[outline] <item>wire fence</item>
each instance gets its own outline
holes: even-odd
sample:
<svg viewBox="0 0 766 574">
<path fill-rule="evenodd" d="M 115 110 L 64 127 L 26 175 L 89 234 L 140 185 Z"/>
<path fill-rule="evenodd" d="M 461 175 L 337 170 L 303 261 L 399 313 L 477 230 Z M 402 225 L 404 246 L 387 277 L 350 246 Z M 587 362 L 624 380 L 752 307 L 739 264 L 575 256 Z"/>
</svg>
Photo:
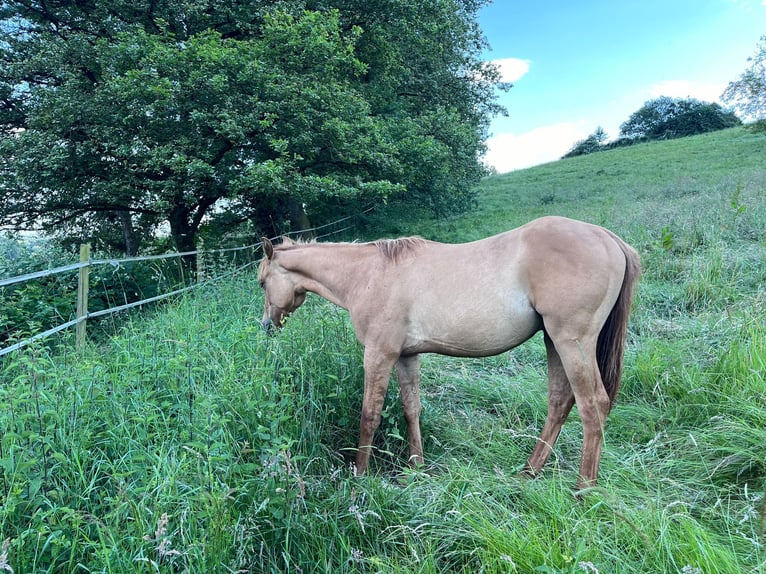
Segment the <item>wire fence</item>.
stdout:
<svg viewBox="0 0 766 574">
<path fill-rule="evenodd" d="M 67 273 L 78 271 L 76 305 L 76 316 L 72 319 L 18 341 L 0 349 L 0 357 L 70 328 L 77 327 L 77 345 L 84 343 L 85 333 L 84 327 L 89 319 L 95 319 L 170 298 L 212 282 L 231 276 L 253 266 L 256 262 L 255 258 L 261 247 L 260 243 L 235 248 L 205 250 L 118 259 L 90 259 L 89 254 L 89 246 L 83 245 L 80 251 L 86 254 L 80 262 L 55 268 L 0 280 L 0 288 Z M 199 265 L 196 271 L 196 277 L 193 283 L 151 296 L 93 311 L 88 310 L 88 300 L 91 294 L 89 285 L 90 271 L 94 268 L 107 265 L 118 268 L 130 263 L 143 263 L 171 259 L 181 259 L 187 257 L 197 257 L 200 264 L 216 254 L 239 252 L 249 252 L 248 261 L 224 273 L 209 274 L 203 265 Z"/>
<path fill-rule="evenodd" d="M 260 242 L 243 246 L 135 257 L 91 259 L 89 245 L 81 246 L 79 262 L 50 269 L 33 272 L 0 280 L 0 294 L 7 288 L 29 282 L 69 274 L 65 282 L 74 285 L 73 273 L 77 271 L 76 294 L 76 310 L 74 318 L 28 336 L 0 349 L 0 357 L 21 349 L 26 346 L 71 328 L 76 327 L 76 345 L 80 346 L 85 342 L 87 321 L 168 299 L 204 285 L 227 278 L 253 267 L 258 261 L 257 254 L 262 247 Z M 180 280 L 174 284 L 156 271 L 152 272 L 156 283 L 164 285 L 167 290 L 146 296 L 140 289 L 133 288 L 135 300 L 128 300 L 127 291 L 132 288 L 123 285 L 122 303 L 118 304 L 108 293 L 102 297 L 107 307 L 89 311 L 89 301 L 93 293 L 90 284 L 91 270 L 108 266 L 115 270 L 123 269 L 130 264 L 154 264 L 166 260 L 182 261 L 196 259 L 195 270 L 184 269 L 184 265 L 179 263 L 176 275 L 181 275 Z M 319 239 L 341 235 L 355 227 L 355 220 L 376 208 L 372 205 L 357 213 L 313 228 L 290 232 L 283 235 L 308 237 Z M 221 254 L 232 258 L 222 266 L 215 261 Z M 1 333 L 0 344 L 7 342 L 11 335 Z M 70 304 L 74 298 L 70 287 Z"/>
</svg>

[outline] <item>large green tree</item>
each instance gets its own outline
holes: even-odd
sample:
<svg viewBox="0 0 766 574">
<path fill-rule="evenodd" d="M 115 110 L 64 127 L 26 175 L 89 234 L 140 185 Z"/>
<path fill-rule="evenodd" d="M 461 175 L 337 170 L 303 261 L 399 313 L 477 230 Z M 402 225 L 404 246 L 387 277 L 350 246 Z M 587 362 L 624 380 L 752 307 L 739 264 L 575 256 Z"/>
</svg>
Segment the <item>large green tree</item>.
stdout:
<svg viewBox="0 0 766 574">
<path fill-rule="evenodd" d="M 272 221 L 277 228 L 305 208 L 318 218 L 339 208 L 384 197 L 403 197 L 441 211 L 464 207 L 472 200 L 471 187 L 483 173 L 479 160 L 490 114 L 498 111 L 494 100 L 497 72 L 480 61 L 483 39 L 474 19 L 483 1 L 453 0 L 221 1 L 8 0 L 0 9 L 0 223 L 19 228 L 37 226 L 78 238 L 98 238 L 131 253 L 138 250 L 141 240 L 166 223 L 178 249 L 192 250 L 202 222 Z"/>
</svg>

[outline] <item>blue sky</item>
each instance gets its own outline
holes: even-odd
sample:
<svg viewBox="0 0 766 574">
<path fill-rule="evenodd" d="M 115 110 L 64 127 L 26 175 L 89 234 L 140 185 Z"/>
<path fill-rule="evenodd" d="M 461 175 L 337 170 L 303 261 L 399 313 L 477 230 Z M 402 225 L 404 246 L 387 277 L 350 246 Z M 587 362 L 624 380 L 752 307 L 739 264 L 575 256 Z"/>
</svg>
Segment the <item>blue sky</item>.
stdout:
<svg viewBox="0 0 766 574">
<path fill-rule="evenodd" d="M 514 83 L 514 88 L 500 96 L 500 101 L 508 110 L 510 116 L 494 118 L 486 162 L 503 172 L 559 159 L 577 141 L 586 137 L 601 125 L 613 139 L 619 134 L 619 125 L 648 100 L 661 96 L 692 97 L 705 101 L 717 101 L 728 83 L 738 78 L 748 65 L 747 59 L 755 55 L 760 36 L 766 35 L 766 0 L 579 0 L 540 0 L 527 2 L 519 0 L 497 0 L 479 12 L 479 22 L 492 48 L 484 57 L 501 65 L 505 79 Z"/>
</svg>

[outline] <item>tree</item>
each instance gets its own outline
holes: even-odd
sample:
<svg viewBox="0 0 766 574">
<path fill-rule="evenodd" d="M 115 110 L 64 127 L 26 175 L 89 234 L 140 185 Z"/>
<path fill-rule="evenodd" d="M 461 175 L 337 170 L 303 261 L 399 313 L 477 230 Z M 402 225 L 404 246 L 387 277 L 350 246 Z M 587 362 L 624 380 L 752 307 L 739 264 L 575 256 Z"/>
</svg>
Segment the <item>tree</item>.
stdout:
<svg viewBox="0 0 766 574">
<path fill-rule="evenodd" d="M 192 3 L 107 1 L 47 3 L 40 0 L 11 0 L 1 5 L 0 21 L 5 37 L 0 47 L 0 223 L 18 228 L 41 226 L 67 236 L 95 237 L 135 253 L 143 239 L 166 223 L 179 251 L 192 250 L 202 223 L 274 222 L 277 232 L 305 206 L 317 218 L 339 207 L 386 197 L 402 197 L 440 210 L 464 207 L 472 198 L 472 186 L 484 173 L 478 159 L 490 114 L 497 110 L 493 97 L 498 72 L 481 64 L 482 37 L 474 18 L 482 3 L 470 0 L 399 2 L 264 0 L 245 3 L 210 0 Z"/>
<path fill-rule="evenodd" d="M 406 2 L 393 0 L 340 0 L 336 2 L 350 27 L 356 26 L 363 31 L 356 46 L 360 59 L 368 65 L 362 88 L 375 116 L 387 118 L 391 123 L 391 137 L 398 142 L 397 151 L 401 160 L 401 171 L 395 175 L 397 181 L 405 181 L 412 200 L 430 207 L 440 213 L 469 206 L 473 200 L 473 186 L 487 171 L 476 159 L 484 152 L 489 118 L 503 111 L 495 102 L 495 87 L 506 89 L 511 86 L 499 84 L 498 71 L 484 62 L 482 56 L 486 42 L 476 20 L 476 12 L 487 0 L 419 0 Z"/>
<path fill-rule="evenodd" d="M 561 159 L 579 156 L 601 151 L 608 137 L 607 133 L 599 125 L 594 132 L 586 138 L 575 143 L 571 149 L 561 158 Z"/>
<path fill-rule="evenodd" d="M 620 137 L 627 139 L 661 139 L 681 137 L 723 129 L 737 125 L 741 123 L 734 113 L 725 111 L 719 104 L 704 102 L 691 98 L 686 99 L 672 98 L 664 96 L 648 101 L 625 122 L 620 127 Z"/>
<path fill-rule="evenodd" d="M 749 59 L 750 67 L 741 75 L 739 79 L 729 83 L 721 98 L 730 104 L 746 118 L 751 120 L 762 121 L 766 120 L 766 36 L 762 36 L 757 47 L 757 54 Z"/>
</svg>

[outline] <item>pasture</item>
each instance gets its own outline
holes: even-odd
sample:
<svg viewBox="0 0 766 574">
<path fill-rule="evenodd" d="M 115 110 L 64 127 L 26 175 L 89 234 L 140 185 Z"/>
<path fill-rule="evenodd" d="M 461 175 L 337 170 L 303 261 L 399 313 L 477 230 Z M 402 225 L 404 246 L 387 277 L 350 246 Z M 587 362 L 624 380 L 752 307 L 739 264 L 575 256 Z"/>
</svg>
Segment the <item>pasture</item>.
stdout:
<svg viewBox="0 0 766 574">
<path fill-rule="evenodd" d="M 274 338 L 261 331 L 262 298 L 254 274 L 206 287 L 148 315 L 131 317 L 117 335 L 76 353 L 67 339 L 53 349 L 37 347 L 0 359 L 0 572 L 183 572 L 580 573 L 757 573 L 766 569 L 764 502 L 766 447 L 766 136 L 738 128 L 695 137 L 640 145 L 567 160 L 484 180 L 477 209 L 463 216 L 436 221 L 406 213 L 380 223 L 381 235 L 418 234 L 441 241 L 465 241 L 491 235 L 549 213 L 590 221 L 613 230 L 640 251 L 644 269 L 629 330 L 622 389 L 607 422 L 598 486 L 573 497 L 582 437 L 575 408 L 541 477 L 531 481 L 515 477 L 530 454 L 546 414 L 545 351 L 541 335 L 509 353 L 486 359 L 455 359 L 431 355 L 422 360 L 424 467 L 408 470 L 406 430 L 396 386 L 390 385 L 369 473 L 355 478 L 348 463 L 354 458 L 362 396 L 362 353 L 345 312 L 313 296 Z"/>
</svg>

